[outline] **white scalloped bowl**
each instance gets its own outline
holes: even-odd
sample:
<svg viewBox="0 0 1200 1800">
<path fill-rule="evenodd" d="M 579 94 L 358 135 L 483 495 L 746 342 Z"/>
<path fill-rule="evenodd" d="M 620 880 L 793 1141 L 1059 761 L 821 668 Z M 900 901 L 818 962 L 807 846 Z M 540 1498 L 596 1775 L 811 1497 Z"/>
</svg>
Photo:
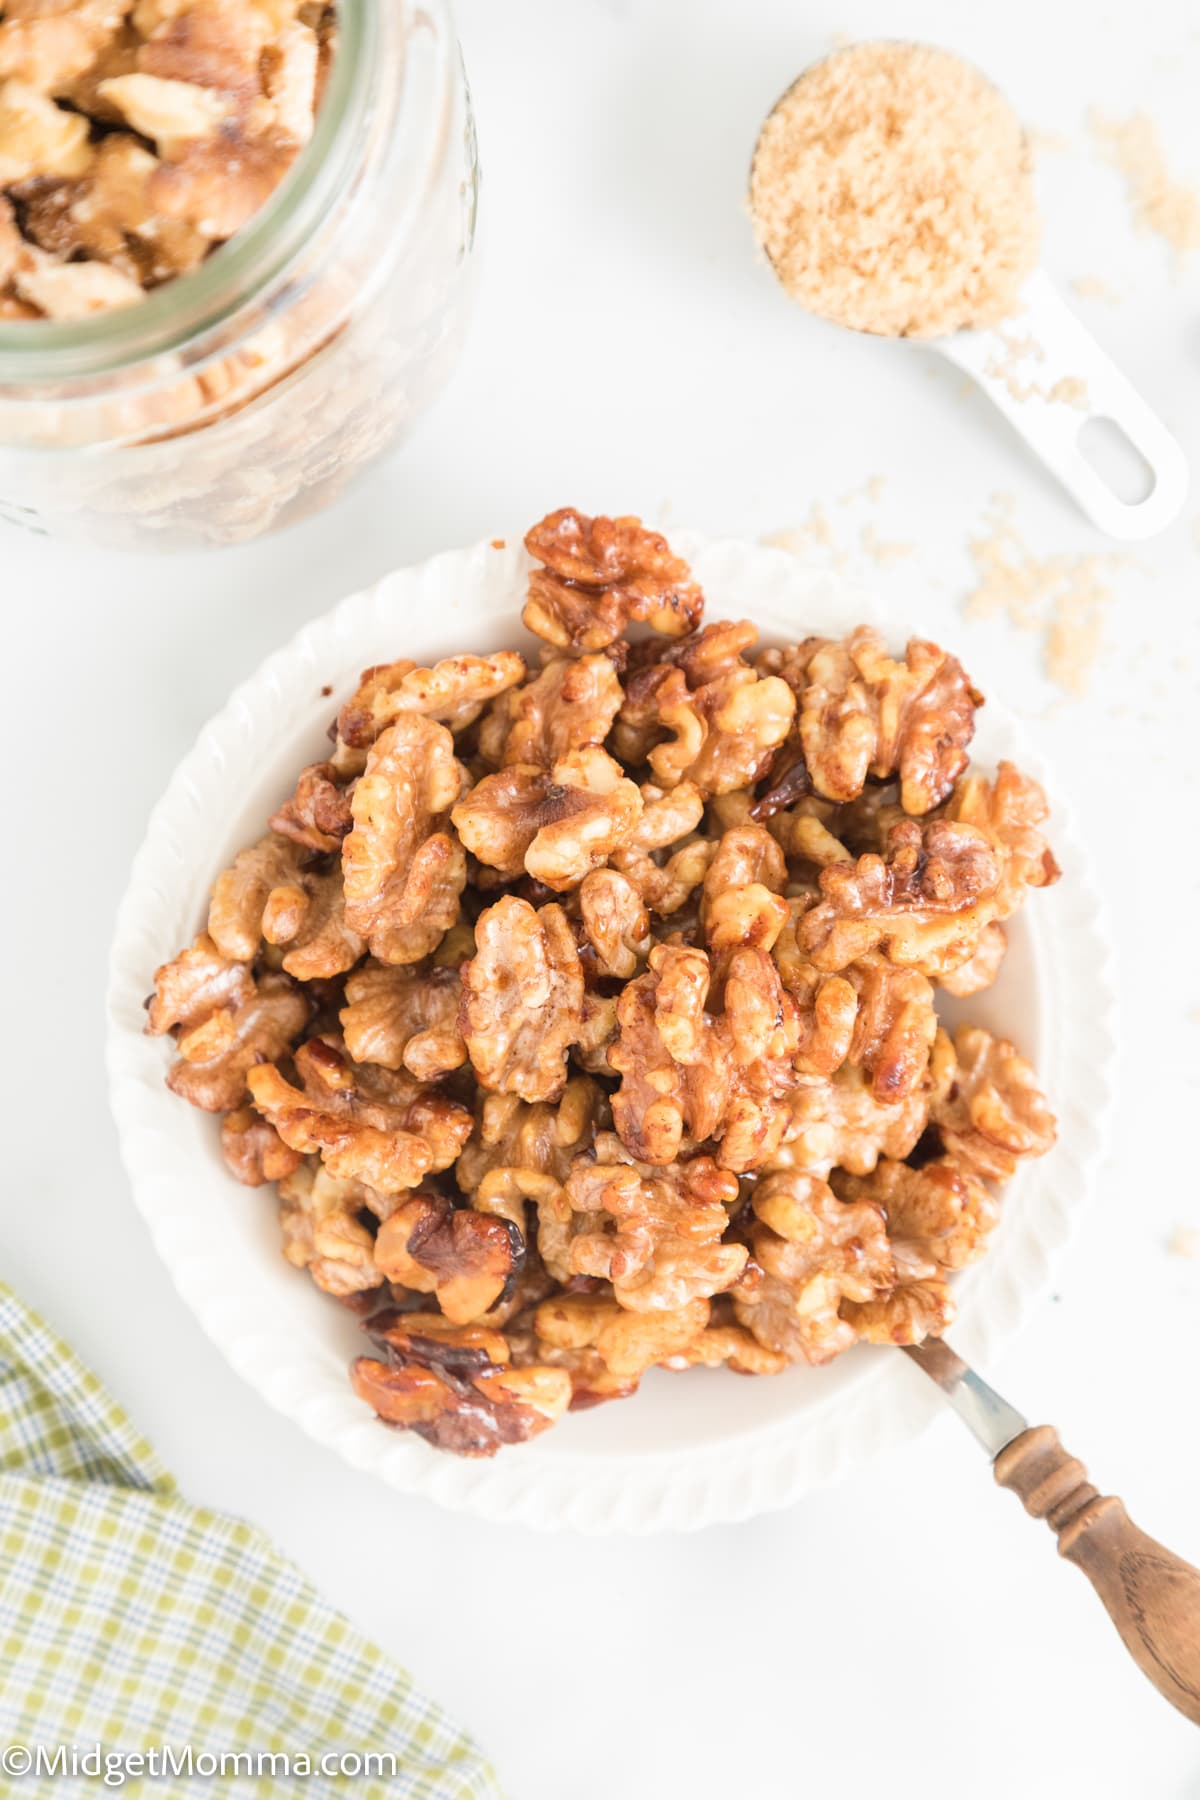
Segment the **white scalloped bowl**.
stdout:
<svg viewBox="0 0 1200 1800">
<path fill-rule="evenodd" d="M 540 1439 L 483 1462 L 454 1458 L 380 1424 L 350 1391 L 346 1365 L 363 1344 L 355 1319 L 282 1260 L 270 1191 L 246 1191 L 223 1168 L 215 1120 L 184 1105 L 163 1085 L 170 1047 L 145 1037 L 143 1003 L 155 970 L 201 926 L 211 883 L 290 789 L 300 766 L 323 755 L 329 718 L 364 666 L 406 655 L 424 663 L 453 652 L 527 644 L 519 615 L 529 561 L 521 549 L 483 545 L 395 573 L 306 627 L 236 692 L 178 769 L 154 812 L 119 914 L 111 961 L 108 1058 L 112 1104 L 136 1202 L 177 1289 L 230 1362 L 269 1403 L 355 1465 L 453 1508 L 497 1520 L 594 1532 L 684 1529 L 752 1516 L 836 1479 L 925 1426 L 939 1404 L 917 1373 L 892 1351 L 860 1348 L 827 1367 L 750 1380 L 724 1371 L 652 1372 L 631 1401 L 570 1416 Z M 1015 1329 L 1041 1290 L 1086 1198 L 1099 1155 L 1112 1049 L 1111 1001 L 1097 899 L 1069 822 L 1055 807 L 1053 840 L 1064 871 L 1060 885 L 1035 897 L 1010 928 L 1010 952 L 995 988 L 956 1009 L 1013 1038 L 1036 1065 L 1061 1121 L 1057 1147 L 1012 1182 L 988 1256 L 961 1279 L 954 1342 L 970 1360 L 984 1362 Z M 901 637 L 870 597 L 829 574 L 806 570 L 784 551 L 677 535 L 706 591 L 708 617 L 751 617 L 767 642 L 815 631 L 840 634 L 864 618 Z M 991 701 L 979 718 L 975 762 L 986 766 L 1005 756 L 1042 775 L 1012 719 Z"/>
</svg>

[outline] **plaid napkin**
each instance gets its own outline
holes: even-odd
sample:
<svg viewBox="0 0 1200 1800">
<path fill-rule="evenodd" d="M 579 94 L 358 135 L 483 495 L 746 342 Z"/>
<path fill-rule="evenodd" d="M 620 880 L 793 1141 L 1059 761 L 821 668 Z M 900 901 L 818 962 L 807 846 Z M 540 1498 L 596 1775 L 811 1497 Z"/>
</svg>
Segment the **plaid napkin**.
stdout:
<svg viewBox="0 0 1200 1800">
<path fill-rule="evenodd" d="M 155 1454 L 95 1378 L 40 1320 L 0 1283 L 0 1793 L 19 1799 L 117 1790 L 164 1797 L 298 1795 L 427 1800 L 500 1800 L 495 1778 L 475 1745 L 378 1649 L 355 1632 L 260 1533 L 240 1521 L 187 1504 Z"/>
</svg>

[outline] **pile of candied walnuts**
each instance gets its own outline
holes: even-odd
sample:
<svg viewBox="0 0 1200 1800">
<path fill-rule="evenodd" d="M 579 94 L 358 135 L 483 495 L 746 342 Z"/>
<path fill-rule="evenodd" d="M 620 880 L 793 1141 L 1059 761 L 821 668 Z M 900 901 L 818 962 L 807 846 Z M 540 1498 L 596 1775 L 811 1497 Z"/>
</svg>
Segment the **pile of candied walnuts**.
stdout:
<svg viewBox="0 0 1200 1800">
<path fill-rule="evenodd" d="M 337 718 L 330 760 L 305 768 L 268 829 L 216 882 L 205 933 L 157 974 L 148 1030 L 175 1037 L 171 1089 L 222 1119 L 223 1154 L 245 1184 L 277 1183 L 285 1256 L 361 1315 L 376 1351 L 353 1364 L 353 1388 L 386 1421 L 464 1455 L 485 1455 L 540 1432 L 567 1409 L 631 1395 L 648 1367 L 720 1366 L 755 1375 L 828 1360 L 859 1340 L 905 1345 L 944 1331 L 955 1311 L 948 1275 L 981 1255 L 997 1217 L 996 1185 L 1053 1142 L 1054 1124 L 1027 1062 L 982 1028 L 940 1029 L 934 987 L 965 997 L 993 982 L 1005 952 L 1004 921 L 1059 872 L 1043 836 L 1044 794 L 1009 763 L 991 779 L 965 773 L 979 695 L 954 657 L 918 639 L 895 661 L 873 629 L 759 651 L 749 623 L 701 624 L 702 596 L 686 564 L 636 519 L 588 518 L 563 509 L 534 526 L 525 624 L 542 643 L 535 667 L 514 651 L 372 667 Z"/>
<path fill-rule="evenodd" d="M 322 0 L 0 0 L 0 322 L 29 318 L 74 319 L 139 301 L 143 293 L 195 268 L 215 246 L 233 236 L 269 198 L 310 136 L 336 44 L 336 8 Z"/>
</svg>

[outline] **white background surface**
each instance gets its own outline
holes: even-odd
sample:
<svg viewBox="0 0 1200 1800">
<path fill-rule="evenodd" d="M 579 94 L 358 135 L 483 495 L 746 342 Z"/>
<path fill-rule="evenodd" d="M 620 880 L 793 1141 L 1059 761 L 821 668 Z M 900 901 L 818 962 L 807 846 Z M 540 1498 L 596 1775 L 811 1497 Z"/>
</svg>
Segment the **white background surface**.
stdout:
<svg viewBox="0 0 1200 1800">
<path fill-rule="evenodd" d="M 485 162 L 485 274 L 476 325 L 455 384 L 409 445 L 327 517 L 251 548 L 168 563 L 81 554 L 5 531 L 0 540 L 10 761 L 3 941 L 7 949 L 7 1199 L 0 1222 L 2 1272 L 71 1339 L 153 1438 L 191 1496 L 257 1520 L 485 1741 L 514 1800 L 845 1795 L 1200 1797 L 1200 1738 L 1137 1677 L 1083 1580 L 990 1478 L 985 1461 L 953 1419 L 852 1482 L 776 1516 L 687 1538 L 595 1542 L 487 1527 L 394 1495 L 327 1457 L 240 1385 L 169 1290 L 126 1192 L 103 1096 L 102 995 L 111 918 L 150 805 L 197 729 L 243 675 L 302 621 L 382 571 L 450 544 L 511 532 L 564 502 L 749 536 L 799 526 L 817 501 L 852 551 L 863 525 L 918 549 L 885 569 L 850 555 L 901 619 L 959 648 L 977 680 L 1026 715 L 1100 862 L 1117 939 L 1125 1053 L 1111 1164 L 1053 1298 L 992 1375 L 1032 1417 L 1048 1419 L 1145 1526 L 1200 1561 L 1200 1460 L 1194 1384 L 1200 1353 L 1200 1265 L 1166 1253 L 1175 1226 L 1200 1227 L 1194 1151 L 1199 1035 L 1195 738 L 1200 699 L 1199 548 L 1191 516 L 1114 573 L 1104 656 L 1087 699 L 1063 701 L 1040 675 L 1035 637 L 960 615 L 974 578 L 967 547 L 994 492 L 1013 493 L 1024 533 L 1042 554 L 1105 549 L 962 378 L 920 350 L 840 336 L 791 310 L 752 255 L 740 195 L 758 118 L 790 77 L 837 34 L 912 33 L 960 48 L 996 76 L 1031 125 L 1070 141 L 1041 159 L 1047 265 L 1057 278 L 1102 275 L 1123 298 L 1078 306 L 1200 461 L 1200 265 L 1179 277 L 1158 241 L 1133 233 L 1118 177 L 1096 160 L 1083 124 L 1088 104 L 1156 116 L 1177 169 L 1200 185 L 1200 21 L 1191 7 L 1155 0 L 1118 8 L 1012 0 L 1002 8 L 754 0 L 460 0 Z M 877 474 L 888 477 L 882 502 L 836 503 Z"/>
</svg>

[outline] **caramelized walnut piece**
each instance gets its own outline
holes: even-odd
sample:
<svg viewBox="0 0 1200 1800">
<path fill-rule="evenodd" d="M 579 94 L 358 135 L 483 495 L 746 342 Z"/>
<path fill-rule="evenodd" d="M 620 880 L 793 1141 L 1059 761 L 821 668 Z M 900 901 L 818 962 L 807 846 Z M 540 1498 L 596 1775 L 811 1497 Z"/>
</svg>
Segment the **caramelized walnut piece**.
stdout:
<svg viewBox="0 0 1200 1800">
<path fill-rule="evenodd" d="M 414 714 L 442 722 L 452 732 L 462 731 L 477 720 L 487 704 L 525 678 L 525 662 L 517 652 L 500 652 L 490 656 L 463 655 L 445 659 L 429 669 L 405 660 L 364 669 L 359 688 L 338 714 L 334 766 L 344 774 L 356 774 L 364 767 L 365 753 L 385 729 L 403 715 Z"/>
<path fill-rule="evenodd" d="M 553 658 L 534 679 L 522 687 L 513 687 L 495 709 L 494 735 L 503 730 L 503 742 L 494 760 L 505 765 L 521 764 L 550 769 L 564 757 L 584 748 L 602 746 L 622 704 L 622 689 L 612 658 L 604 653 L 570 658 Z"/>
<path fill-rule="evenodd" d="M 770 950 L 790 919 L 789 905 L 782 896 L 787 877 L 783 852 L 763 826 L 749 823 L 725 831 L 704 877 L 701 919 L 709 949 L 717 958 L 744 946 Z"/>
<path fill-rule="evenodd" d="M 577 1038 L 584 992 L 583 975 L 571 928 L 560 906 L 548 905 L 536 910 L 527 902 L 507 895 L 481 915 L 476 927 L 476 955 L 462 965 L 463 998 L 459 1024 L 477 1079 L 483 1087 L 531 1101 L 555 1100 L 566 1084 L 566 1051 Z"/>
<path fill-rule="evenodd" d="M 848 802 L 862 792 L 868 776 L 881 781 L 900 775 L 902 809 L 911 816 L 925 815 L 944 801 L 965 768 L 974 726 L 974 711 L 983 701 L 956 660 L 927 640 L 910 640 L 902 663 L 891 659 L 881 636 L 869 626 L 860 626 L 844 640 L 810 639 L 788 650 L 765 652 L 758 667 L 787 679 L 799 702 L 798 733 L 805 766 L 815 792 L 833 801 Z"/>
<path fill-rule="evenodd" d="M 382 1224 L 375 1241 L 375 1263 L 380 1275 L 418 1293 L 435 1294 L 445 1317 L 459 1325 L 479 1318 L 499 1301 L 523 1264 L 525 1249 L 520 1231 L 506 1219 L 455 1206 L 445 1195 L 420 1193 L 402 1203 Z"/>
<path fill-rule="evenodd" d="M 281 1180 L 295 1171 L 303 1160 L 301 1154 L 284 1144 L 270 1124 L 247 1105 L 227 1114 L 222 1121 L 221 1146 L 225 1163 L 240 1183 L 254 1187 Z"/>
<path fill-rule="evenodd" d="M 703 597 L 686 563 L 672 553 L 664 537 L 643 527 L 637 517 L 589 518 L 568 507 L 548 515 L 525 536 L 525 548 L 542 566 L 532 572 L 522 621 L 531 632 L 559 648 L 575 651 L 600 651 L 622 636 L 631 622 L 644 622 L 664 636 L 680 637 L 695 629 L 702 613 Z"/>
<path fill-rule="evenodd" d="M 731 1295 L 736 1318 L 759 1342 L 791 1359 L 822 1364 L 850 1346 L 857 1335 L 838 1313 L 844 1301 L 870 1301 L 878 1291 L 893 1286 L 894 1268 L 882 1211 L 869 1201 L 842 1202 L 823 1180 L 794 1171 L 770 1173 L 758 1181 L 753 1198 L 755 1221 L 750 1232 L 752 1255 L 763 1276 L 757 1274 Z"/>
<path fill-rule="evenodd" d="M 931 1076 L 916 1091 L 892 1105 L 877 1100 L 863 1071 L 847 1063 L 826 1079 L 799 1076 L 782 1103 L 787 1116 L 781 1140 L 764 1165 L 771 1169 L 794 1169 L 826 1179 L 835 1166 L 860 1175 L 869 1173 L 882 1155 L 901 1160 L 913 1151 L 928 1121 L 931 1101 Z"/>
<path fill-rule="evenodd" d="M 551 890 L 562 892 L 578 885 L 589 871 L 602 865 L 635 827 L 642 811 L 639 790 L 603 750 L 593 747 L 572 752 L 547 771 L 528 764 L 516 764 L 484 777 L 452 811 L 453 822 L 467 848 L 484 863 L 510 878 L 525 872 Z"/>
<path fill-rule="evenodd" d="M 564 1293 L 542 1302 L 534 1313 L 534 1329 L 540 1342 L 553 1348 L 574 1351 L 594 1348 L 606 1368 L 617 1377 L 634 1380 L 649 1368 L 685 1353 L 707 1327 L 710 1309 L 708 1299 L 696 1298 L 677 1309 L 637 1313 L 627 1310 L 608 1295 Z"/>
<path fill-rule="evenodd" d="M 279 1181 L 280 1219 L 285 1258 L 296 1267 L 306 1269 L 317 1287 L 340 1298 L 371 1291 L 383 1285 L 374 1260 L 374 1237 L 360 1216 L 365 1208 L 364 1191 L 356 1181 L 335 1180 L 314 1156 L 301 1160 L 298 1167 Z"/>
<path fill-rule="evenodd" d="M 239 1107 L 245 1095 L 248 1071 L 256 1064 L 280 1056 L 309 1019 L 309 1004 L 287 977 L 265 974 L 256 981 L 246 966 L 222 955 L 208 934 L 200 934 L 190 948 L 155 973 L 155 993 L 148 1006 L 147 1031 L 150 1035 L 173 1034 L 180 1057 L 166 1076 L 169 1088 L 204 1111 L 227 1112 Z"/>
<path fill-rule="evenodd" d="M 932 1278 L 899 1284 L 888 1293 L 862 1303 L 846 1301 L 843 1313 L 844 1320 L 864 1342 L 898 1346 L 921 1343 L 926 1337 L 941 1337 L 956 1317 L 956 1307 L 951 1290 L 945 1280 Z"/>
<path fill-rule="evenodd" d="M 214 885 L 208 915 L 208 933 L 224 956 L 252 962 L 262 947 L 264 914 L 276 889 L 294 890 L 300 881 L 303 859 L 297 847 L 273 833 L 239 853 L 231 867 L 223 872 Z"/>
<path fill-rule="evenodd" d="M 634 975 L 643 964 L 651 945 L 650 919 L 637 890 L 627 878 L 613 868 L 593 870 L 584 879 L 579 890 L 580 917 L 584 936 L 594 955 L 594 969 L 597 976 L 626 979 Z"/>
<path fill-rule="evenodd" d="M 708 1012 L 711 969 L 705 952 L 682 945 L 659 944 L 651 951 L 648 972 L 626 986 L 618 1004 L 619 1036 L 609 1051 L 609 1063 L 623 1078 L 613 1102 L 614 1125 L 635 1158 L 657 1166 L 675 1161 L 684 1137 L 721 1140 L 717 1159 L 722 1168 L 741 1171 L 759 1166 L 776 1148 L 787 1121 L 782 1100 L 794 1083 L 791 1065 L 799 1038 L 797 1012 L 766 952 L 751 948 L 733 952 L 725 975 L 722 1012 Z"/>
<path fill-rule="evenodd" d="M 330 761 L 310 765 L 301 771 L 293 794 L 269 820 L 270 831 L 314 852 L 339 853 L 343 840 L 353 827 L 351 806 L 353 787 L 339 783 L 338 773 Z"/>
<path fill-rule="evenodd" d="M 442 725 L 416 714 L 401 717 L 381 734 L 370 749 L 365 770 L 355 787 L 351 804 L 354 828 L 342 843 L 346 922 L 368 942 L 372 954 L 384 963 L 410 963 L 430 953 L 456 919 L 467 870 L 461 846 L 444 828 L 444 815 L 463 791 L 466 773 L 454 755 L 452 734 Z"/>
<path fill-rule="evenodd" d="M 980 1027 L 962 1027 L 954 1037 L 956 1064 L 946 1097 L 934 1103 L 932 1115 L 948 1154 L 963 1168 L 983 1178 L 1004 1181 L 1014 1173 L 1019 1159 L 1045 1154 L 1055 1141 L 1056 1123 L 1038 1087 L 1034 1071 L 1007 1040 L 996 1038 Z"/>
<path fill-rule="evenodd" d="M 475 1130 L 456 1163 L 455 1175 L 462 1192 L 475 1197 L 486 1177 L 494 1172 L 523 1171 L 553 1176 L 559 1184 L 565 1179 L 575 1157 L 590 1144 L 602 1096 L 599 1086 L 585 1076 L 572 1076 L 556 1103 L 527 1103 L 514 1094 L 481 1093 Z"/>
<path fill-rule="evenodd" d="M 69 0 L 69 4 L 48 4 L 43 0 L 8 0 L 0 30 L 0 80 L 12 79 L 44 96 L 68 93 L 73 83 L 90 68 L 107 44 L 120 30 L 123 18 L 130 10 L 133 0 Z"/>
<path fill-rule="evenodd" d="M 1011 917 L 1021 906 L 1027 889 L 1052 885 L 1060 876 L 1060 868 L 1040 828 L 1050 813 L 1042 785 L 1021 773 L 1011 762 L 1000 762 L 994 780 L 972 775 L 960 782 L 944 811 L 947 821 L 980 831 L 990 842 L 1000 862 L 1001 876 L 995 917 L 1002 920 Z"/>
<path fill-rule="evenodd" d="M 720 1169 L 710 1156 L 681 1159 L 664 1169 L 633 1163 L 614 1134 L 606 1133 L 597 1138 L 594 1155 L 577 1159 L 561 1191 L 573 1214 L 582 1216 L 570 1243 L 567 1260 L 570 1273 L 607 1279 L 620 1306 L 639 1312 L 674 1311 L 688 1302 L 727 1290 L 742 1272 L 747 1256 L 745 1245 L 721 1243 L 739 1189 L 736 1177 Z"/>
<path fill-rule="evenodd" d="M 876 954 L 867 954 L 845 970 L 843 978 L 856 993 L 856 1015 L 847 1058 L 870 1078 L 872 1096 L 882 1104 L 895 1103 L 917 1092 L 925 1077 L 937 1028 L 932 985 L 914 968 L 899 968 Z"/>
<path fill-rule="evenodd" d="M 974 827 L 939 819 L 920 825 L 910 820 L 891 828 L 886 858 L 868 852 L 852 864 L 835 864 L 820 871 L 820 901 L 803 917 L 796 936 L 819 970 L 837 972 L 877 949 L 897 965 L 910 966 L 934 980 L 972 958 L 1000 903 L 1001 861 L 988 839 Z"/>
<path fill-rule="evenodd" d="M 462 1066 L 468 1057 L 457 1023 L 462 988 L 457 968 L 436 968 L 424 974 L 411 967 L 394 967 L 369 963 L 351 976 L 345 984 L 345 1003 L 339 1018 L 347 1048 L 356 1062 L 377 1064 L 388 1069 L 406 1069 L 419 1080 L 428 1081 Z"/>
<path fill-rule="evenodd" d="M 983 1182 L 967 1168 L 945 1156 L 915 1167 L 883 1158 L 871 1174 L 862 1178 L 835 1171 L 831 1184 L 843 1202 L 870 1201 L 882 1209 L 897 1268 L 906 1280 L 924 1279 L 967 1266 L 984 1254 L 988 1236 L 1000 1218 L 998 1202 Z"/>
<path fill-rule="evenodd" d="M 286 950 L 282 958 L 282 968 L 301 982 L 332 978 L 351 969 L 363 954 L 364 940 L 347 924 L 341 869 L 336 865 L 324 872 L 312 867 L 304 870 L 293 883 L 275 887 L 268 896 L 262 912 L 261 931 L 267 943 Z"/>
<path fill-rule="evenodd" d="M 757 639 L 756 629 L 746 621 L 715 623 L 666 653 L 661 660 L 636 670 L 626 682 L 625 700 L 612 737 L 617 754 L 628 763 L 647 762 L 658 784 L 667 789 L 687 778 L 705 795 L 721 795 L 752 785 L 769 766 L 773 752 L 787 737 L 795 711 L 795 698 L 786 683 L 776 676 L 760 676 L 742 655 Z"/>
<path fill-rule="evenodd" d="M 471 1116 L 464 1108 L 405 1074 L 352 1063 L 336 1039 L 315 1037 L 293 1052 L 301 1088 L 290 1085 L 272 1063 L 251 1070 L 248 1083 L 256 1109 L 271 1122 L 286 1144 L 305 1153 L 318 1152 L 331 1175 L 339 1179 L 358 1180 L 385 1194 L 416 1187 L 425 1174 L 451 1166 L 470 1133 Z"/>
<path fill-rule="evenodd" d="M 354 1390 L 388 1424 L 413 1430 L 436 1446 L 464 1456 L 491 1456 L 506 1444 L 527 1441 L 559 1418 L 571 1399 L 571 1380 L 566 1371 L 547 1365 L 512 1366 L 507 1341 L 501 1332 L 470 1325 L 451 1325 L 437 1315 L 384 1313 L 372 1316 L 364 1324 L 386 1355 L 386 1361 L 363 1357 L 352 1364 L 351 1379 Z"/>
</svg>

